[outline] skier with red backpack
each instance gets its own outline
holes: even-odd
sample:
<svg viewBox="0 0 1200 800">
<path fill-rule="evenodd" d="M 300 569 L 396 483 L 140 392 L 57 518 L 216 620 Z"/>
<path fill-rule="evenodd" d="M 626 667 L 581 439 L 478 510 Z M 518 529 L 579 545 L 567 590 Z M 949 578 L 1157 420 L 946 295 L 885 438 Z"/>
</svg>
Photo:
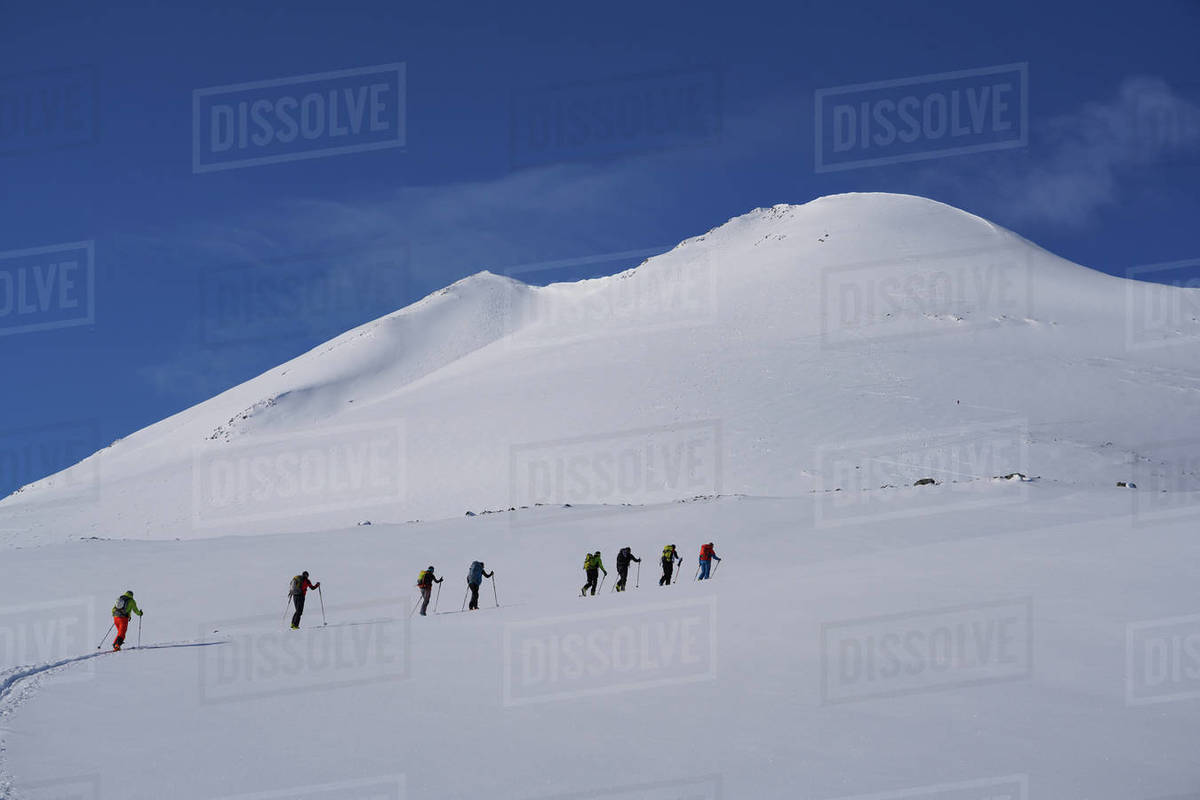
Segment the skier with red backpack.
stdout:
<svg viewBox="0 0 1200 800">
<path fill-rule="evenodd" d="M 709 579 L 710 575 L 711 560 L 722 561 L 715 553 L 714 546 L 712 542 L 702 545 L 700 550 L 699 561 L 699 574 L 697 580 Z"/>
<path fill-rule="evenodd" d="M 419 573 L 417 585 L 421 592 L 422 596 L 422 605 L 419 613 L 423 616 L 427 615 L 427 609 L 430 601 L 433 583 L 442 583 L 444 579 L 437 578 L 434 573 L 434 568 L 431 564 L 427 569 Z"/>
</svg>

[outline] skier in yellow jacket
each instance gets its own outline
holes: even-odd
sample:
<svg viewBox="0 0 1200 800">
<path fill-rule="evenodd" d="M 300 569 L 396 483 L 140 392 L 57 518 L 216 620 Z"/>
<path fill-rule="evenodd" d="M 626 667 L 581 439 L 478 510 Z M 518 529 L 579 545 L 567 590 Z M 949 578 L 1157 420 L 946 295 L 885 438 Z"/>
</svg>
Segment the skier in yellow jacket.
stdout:
<svg viewBox="0 0 1200 800">
<path fill-rule="evenodd" d="M 608 573 L 603 564 L 600 550 L 585 557 L 584 568 L 586 572 L 587 581 L 581 590 L 581 596 L 586 595 L 590 587 L 592 596 L 596 594 L 599 571 L 603 571 L 606 577 Z"/>
</svg>

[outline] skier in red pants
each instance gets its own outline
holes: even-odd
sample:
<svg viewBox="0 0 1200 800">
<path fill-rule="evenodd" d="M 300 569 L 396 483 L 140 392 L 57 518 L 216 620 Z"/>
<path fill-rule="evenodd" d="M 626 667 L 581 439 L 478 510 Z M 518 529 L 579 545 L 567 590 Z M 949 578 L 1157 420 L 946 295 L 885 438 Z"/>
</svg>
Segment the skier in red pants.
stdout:
<svg viewBox="0 0 1200 800">
<path fill-rule="evenodd" d="M 120 650 L 125 640 L 127 630 L 132 614 L 136 614 L 140 617 L 144 613 L 138 607 L 133 598 L 133 590 L 128 590 L 118 598 L 112 610 L 113 619 L 117 634 L 113 642 L 112 650 L 116 651 Z"/>
</svg>

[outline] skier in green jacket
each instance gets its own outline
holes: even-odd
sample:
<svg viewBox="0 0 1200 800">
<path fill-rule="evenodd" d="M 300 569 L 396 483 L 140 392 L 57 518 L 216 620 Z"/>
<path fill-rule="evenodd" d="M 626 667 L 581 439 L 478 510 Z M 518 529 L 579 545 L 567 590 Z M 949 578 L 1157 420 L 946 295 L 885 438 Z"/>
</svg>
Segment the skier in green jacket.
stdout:
<svg viewBox="0 0 1200 800">
<path fill-rule="evenodd" d="M 136 614 L 140 617 L 144 613 L 138 607 L 134 600 L 132 590 L 128 590 L 117 599 L 116 603 L 112 609 L 112 613 L 117 633 L 112 646 L 113 651 L 119 651 L 124 642 L 128 625 L 132 614 Z"/>
<path fill-rule="evenodd" d="M 603 571 L 606 577 L 608 572 L 603 565 L 600 550 L 596 552 L 585 557 L 584 567 L 587 577 L 587 581 L 581 590 L 581 596 L 586 595 L 589 588 L 591 589 L 591 595 L 595 595 L 597 588 L 597 583 L 599 571 Z"/>
</svg>

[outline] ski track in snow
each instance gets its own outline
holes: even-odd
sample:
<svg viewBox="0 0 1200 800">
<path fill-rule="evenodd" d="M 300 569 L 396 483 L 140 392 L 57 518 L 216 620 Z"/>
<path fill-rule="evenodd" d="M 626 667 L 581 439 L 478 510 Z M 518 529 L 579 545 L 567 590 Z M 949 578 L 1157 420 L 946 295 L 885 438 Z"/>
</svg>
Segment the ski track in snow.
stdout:
<svg viewBox="0 0 1200 800">
<path fill-rule="evenodd" d="M 98 648 L 95 652 L 65 658 L 54 661 L 31 665 L 16 666 L 0 672 L 0 722 L 5 721 L 25 703 L 36 695 L 46 677 L 85 662 L 108 655 L 115 655 L 115 650 Z M 0 798 L 7 800 L 19 800 L 20 795 L 15 788 L 12 775 L 7 771 L 7 739 L 0 734 Z M 127 653 L 132 652 L 207 646 L 224 644 L 220 641 L 184 641 L 127 647 L 121 652 Z M 0 732 L 9 733 L 10 729 L 0 726 Z"/>
<path fill-rule="evenodd" d="M 0 722 L 7 720 L 18 708 L 35 695 L 46 675 L 113 652 L 109 650 L 98 650 L 97 652 L 66 658 L 56 661 L 33 665 L 16 666 L 0 673 Z M 0 736 L 0 797 L 16 800 L 19 796 L 15 792 L 13 779 L 7 768 L 7 742 L 5 736 Z M 7 734 L 10 729 L 0 727 L 0 731 Z"/>
</svg>

